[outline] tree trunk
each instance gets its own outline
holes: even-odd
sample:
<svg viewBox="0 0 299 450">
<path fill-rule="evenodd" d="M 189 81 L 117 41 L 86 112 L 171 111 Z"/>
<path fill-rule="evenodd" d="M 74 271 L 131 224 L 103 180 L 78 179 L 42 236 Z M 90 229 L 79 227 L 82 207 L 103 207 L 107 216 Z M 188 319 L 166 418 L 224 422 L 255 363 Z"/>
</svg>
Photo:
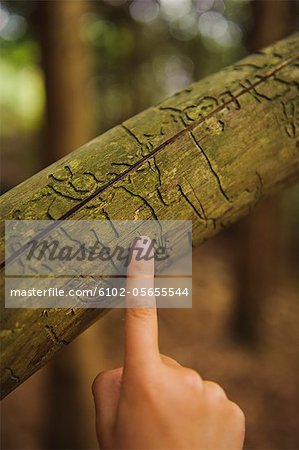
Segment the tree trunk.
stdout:
<svg viewBox="0 0 299 450">
<path fill-rule="evenodd" d="M 193 246 L 198 245 L 247 213 L 262 199 L 278 191 L 299 177 L 298 128 L 294 113 L 298 100 L 298 64 L 299 36 L 295 35 L 283 41 L 193 85 L 189 88 L 117 126 L 41 172 L 3 196 L 1 210 L 3 219 L 88 219 L 117 220 L 128 219 L 193 220 Z M 50 359 L 52 355 L 96 320 L 104 311 L 90 309 L 66 310 L 2 309 L 2 395 L 4 396 Z M 4 247 L 0 250 L 4 265 Z M 2 226 L 2 245 L 4 240 Z"/>
<path fill-rule="evenodd" d="M 42 53 L 42 63 L 45 75 L 46 99 L 46 114 L 45 147 L 44 159 L 47 165 L 66 155 L 89 139 L 91 135 L 91 117 L 90 112 L 92 98 L 89 91 L 90 57 L 87 46 L 80 37 L 80 21 L 88 9 L 88 1 L 74 0 L 62 0 L 55 2 L 45 0 L 38 3 L 36 12 L 37 18 L 37 27 Z"/>
<path fill-rule="evenodd" d="M 57 2 L 49 1 L 42 1 L 38 3 L 36 12 L 39 41 L 41 45 L 42 61 L 45 76 L 46 98 L 45 147 L 44 159 L 46 165 L 64 156 L 91 138 L 92 112 L 93 107 L 89 93 L 89 82 L 91 61 L 88 47 L 80 38 L 80 27 L 82 19 L 89 10 L 89 1 L 61 0 Z M 78 352 L 67 350 L 61 358 L 55 358 L 49 366 L 49 372 L 47 382 L 49 416 L 47 433 L 45 433 L 45 447 L 53 449 L 62 448 L 83 449 L 87 444 L 86 439 L 84 415 L 85 413 L 80 386 L 80 362 Z"/>
</svg>

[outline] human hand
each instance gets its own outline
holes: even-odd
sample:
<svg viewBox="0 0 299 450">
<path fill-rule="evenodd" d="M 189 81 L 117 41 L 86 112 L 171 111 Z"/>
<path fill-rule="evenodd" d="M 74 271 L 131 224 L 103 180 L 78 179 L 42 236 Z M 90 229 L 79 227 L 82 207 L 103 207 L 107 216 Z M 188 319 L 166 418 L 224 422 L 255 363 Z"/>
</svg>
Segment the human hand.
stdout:
<svg viewBox="0 0 299 450">
<path fill-rule="evenodd" d="M 171 450 L 181 449 L 186 450 L 240 450 L 243 445 L 245 430 L 244 414 L 238 406 L 229 400 L 221 387 L 215 383 L 203 380 L 196 371 L 183 367 L 173 359 L 160 354 L 158 346 L 158 336 L 157 313 L 153 297 L 148 297 L 148 307 L 131 307 L 125 309 L 125 354 L 124 367 L 99 373 L 92 386 L 96 410 L 96 427 L 100 448 L 118 450 L 126 449 Z M 133 249 L 133 257 L 128 268 L 127 291 L 131 291 L 140 281 L 143 287 L 150 288 L 154 287 L 154 259 L 136 261 L 136 253 Z M 127 306 L 136 303 L 136 298 L 126 297 Z M 141 238 L 145 243 L 145 253 L 149 243 L 149 238 Z"/>
</svg>

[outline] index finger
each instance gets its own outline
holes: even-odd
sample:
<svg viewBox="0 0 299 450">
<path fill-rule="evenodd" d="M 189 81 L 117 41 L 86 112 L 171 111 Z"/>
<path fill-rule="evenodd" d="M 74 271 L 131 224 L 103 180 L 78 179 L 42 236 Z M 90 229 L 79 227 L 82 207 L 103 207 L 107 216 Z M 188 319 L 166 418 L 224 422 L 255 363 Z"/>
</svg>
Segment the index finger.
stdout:
<svg viewBox="0 0 299 450">
<path fill-rule="evenodd" d="M 128 267 L 127 278 L 125 320 L 125 367 L 149 367 L 149 365 L 156 362 L 159 356 L 158 341 L 158 329 L 156 303 L 155 297 L 147 294 L 149 289 L 154 289 L 154 259 L 153 250 L 150 251 L 151 241 L 148 237 L 144 236 L 134 242 L 132 249 L 131 260 Z M 146 294 L 145 296 L 141 296 L 141 288 Z"/>
</svg>

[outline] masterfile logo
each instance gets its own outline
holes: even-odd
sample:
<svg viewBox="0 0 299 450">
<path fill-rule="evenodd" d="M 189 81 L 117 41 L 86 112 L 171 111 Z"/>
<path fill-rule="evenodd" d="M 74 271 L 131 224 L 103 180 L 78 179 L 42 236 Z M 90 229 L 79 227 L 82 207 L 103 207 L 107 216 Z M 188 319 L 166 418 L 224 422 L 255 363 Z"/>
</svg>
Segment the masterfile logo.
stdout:
<svg viewBox="0 0 299 450">
<path fill-rule="evenodd" d="M 30 308 L 85 307 L 125 307 L 125 283 L 127 268 L 131 258 L 131 245 L 137 250 L 137 258 L 144 259 L 155 258 L 155 291 L 146 295 L 156 295 L 158 307 L 191 307 L 192 247 L 192 221 L 158 221 L 154 220 L 140 221 L 110 221 L 106 220 L 76 221 L 6 221 L 6 264 L 5 269 L 6 307 Z M 150 238 L 146 253 L 142 252 L 142 246 L 138 247 L 138 240 Z M 139 291 L 136 295 L 145 295 L 141 282 Z"/>
</svg>

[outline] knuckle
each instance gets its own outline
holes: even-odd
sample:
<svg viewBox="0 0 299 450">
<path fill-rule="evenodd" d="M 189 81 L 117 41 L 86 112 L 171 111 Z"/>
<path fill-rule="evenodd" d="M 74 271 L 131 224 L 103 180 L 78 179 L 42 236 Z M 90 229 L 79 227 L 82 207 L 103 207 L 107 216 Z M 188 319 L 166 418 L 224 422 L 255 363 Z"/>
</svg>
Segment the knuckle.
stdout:
<svg viewBox="0 0 299 450">
<path fill-rule="evenodd" d="M 174 359 L 168 356 L 161 354 L 160 353 L 161 361 L 164 363 L 168 365 L 172 365 L 179 366 L 181 365 Z"/>
<path fill-rule="evenodd" d="M 193 387 L 199 388 L 200 389 L 202 388 L 202 384 L 203 382 L 201 377 L 198 372 L 193 369 L 188 368 L 184 368 L 184 376 L 185 382 Z"/>
<path fill-rule="evenodd" d="M 234 402 L 230 402 L 230 410 L 233 417 L 236 420 L 243 426 L 245 425 L 245 415 L 241 408 L 235 403 Z"/>
<path fill-rule="evenodd" d="M 92 384 L 92 391 L 94 395 L 96 395 L 102 392 L 106 387 L 108 383 L 110 383 L 113 377 L 113 375 L 114 371 L 105 371 L 101 372 L 97 375 Z"/>
<path fill-rule="evenodd" d="M 157 391 L 158 393 L 161 385 L 155 380 L 151 377 L 143 376 L 141 377 L 137 376 L 137 377 L 129 375 L 125 375 L 123 385 L 123 393 L 125 398 L 130 402 L 134 399 L 138 402 L 139 400 L 152 403 L 157 396 Z"/>
<path fill-rule="evenodd" d="M 227 399 L 226 393 L 222 387 L 216 383 L 215 382 L 205 381 L 204 383 L 204 387 L 208 397 L 211 402 L 215 403 L 222 402 L 222 401 Z"/>
<path fill-rule="evenodd" d="M 92 384 L 92 391 L 94 395 L 100 392 L 101 389 L 107 376 L 107 372 L 105 371 L 100 373 L 99 373 L 94 380 Z"/>
</svg>

